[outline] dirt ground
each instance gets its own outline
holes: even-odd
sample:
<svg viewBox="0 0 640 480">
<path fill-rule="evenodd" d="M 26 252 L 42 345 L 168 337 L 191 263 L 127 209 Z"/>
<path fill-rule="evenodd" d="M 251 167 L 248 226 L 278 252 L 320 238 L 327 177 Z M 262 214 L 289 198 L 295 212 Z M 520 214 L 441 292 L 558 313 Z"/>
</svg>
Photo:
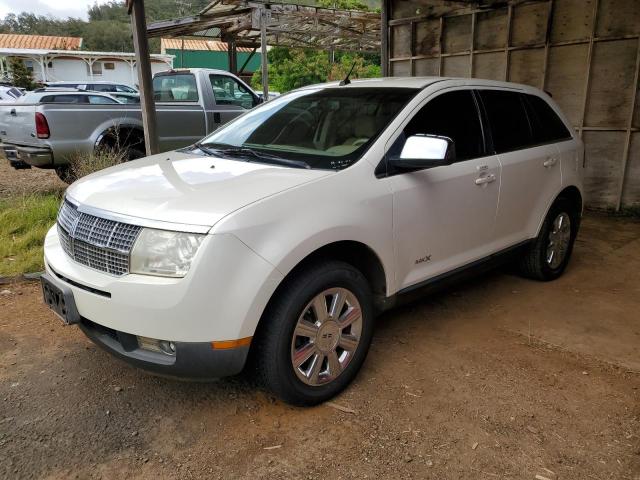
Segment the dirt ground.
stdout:
<svg viewBox="0 0 640 480">
<path fill-rule="evenodd" d="M 119 362 L 89 342 L 76 327 L 65 327 L 42 305 L 37 284 L 23 283 L 0 287 L 0 310 L 0 478 L 121 478 L 400 479 L 640 479 L 640 221 L 590 216 L 584 222 L 573 260 L 565 276 L 553 283 L 536 283 L 499 271 L 380 317 L 370 354 L 357 380 L 332 404 L 306 409 L 289 407 L 260 391 L 244 376 L 208 384 L 185 383 L 154 377 Z"/>
<path fill-rule="evenodd" d="M 27 194 L 37 192 L 46 192 L 57 191 L 66 188 L 66 184 L 59 179 L 54 170 L 49 170 L 34 168 L 17 170 L 11 167 L 3 154 L 0 154 L 0 198 L 16 195 Z"/>
</svg>

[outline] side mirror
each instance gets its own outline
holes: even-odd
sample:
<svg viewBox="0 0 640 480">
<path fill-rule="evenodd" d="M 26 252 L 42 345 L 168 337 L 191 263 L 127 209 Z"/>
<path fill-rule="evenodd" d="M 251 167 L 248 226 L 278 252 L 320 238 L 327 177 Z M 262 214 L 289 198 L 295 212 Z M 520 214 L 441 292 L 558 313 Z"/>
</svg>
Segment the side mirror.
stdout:
<svg viewBox="0 0 640 480">
<path fill-rule="evenodd" d="M 449 137 L 425 134 L 416 134 L 407 138 L 399 155 L 390 157 L 390 167 L 402 170 L 417 170 L 449 165 L 455 161 L 455 146 L 453 141 Z"/>
</svg>

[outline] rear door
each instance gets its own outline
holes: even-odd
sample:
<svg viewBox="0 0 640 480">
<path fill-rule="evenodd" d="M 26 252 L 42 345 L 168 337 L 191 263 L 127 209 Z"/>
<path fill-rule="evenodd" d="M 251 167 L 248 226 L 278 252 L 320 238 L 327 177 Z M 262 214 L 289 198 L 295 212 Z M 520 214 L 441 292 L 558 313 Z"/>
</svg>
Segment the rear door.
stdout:
<svg viewBox="0 0 640 480">
<path fill-rule="evenodd" d="M 430 134 L 446 136 L 453 140 L 456 148 L 456 162 L 450 165 L 412 172 L 388 173 L 393 195 L 393 222 L 398 288 L 403 289 L 470 263 L 490 254 L 500 185 L 500 172 L 499 163 L 495 155 L 487 154 L 477 102 L 472 91 L 467 89 L 447 89 L 432 95 L 403 128 L 388 150 L 390 156 L 400 151 L 409 135 Z"/>
<path fill-rule="evenodd" d="M 555 143 L 541 140 L 537 128 L 534 136 L 534 125 L 527 112 L 528 106 L 525 95 L 515 90 L 481 89 L 479 93 L 488 121 L 493 148 L 501 164 L 501 184 L 495 232 L 496 250 L 511 246 L 535 236 L 539 225 L 546 212 L 548 206 L 561 187 L 561 175 L 558 149 Z"/>
</svg>

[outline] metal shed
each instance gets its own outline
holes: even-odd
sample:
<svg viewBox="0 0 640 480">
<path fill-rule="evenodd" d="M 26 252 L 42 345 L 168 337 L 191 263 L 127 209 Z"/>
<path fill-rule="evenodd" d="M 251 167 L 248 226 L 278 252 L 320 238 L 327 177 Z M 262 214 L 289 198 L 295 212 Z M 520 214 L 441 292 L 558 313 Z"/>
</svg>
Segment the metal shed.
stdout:
<svg viewBox="0 0 640 480">
<path fill-rule="evenodd" d="M 382 46 L 383 68 L 391 76 L 420 76 L 427 75 L 472 77 L 511 81 L 536 86 L 549 92 L 568 116 L 585 143 L 586 190 L 588 206 L 597 208 L 616 209 L 640 206 L 640 113 L 638 87 L 640 59 L 640 0 L 492 0 L 470 1 L 432 0 L 384 0 L 382 15 Z"/>
</svg>

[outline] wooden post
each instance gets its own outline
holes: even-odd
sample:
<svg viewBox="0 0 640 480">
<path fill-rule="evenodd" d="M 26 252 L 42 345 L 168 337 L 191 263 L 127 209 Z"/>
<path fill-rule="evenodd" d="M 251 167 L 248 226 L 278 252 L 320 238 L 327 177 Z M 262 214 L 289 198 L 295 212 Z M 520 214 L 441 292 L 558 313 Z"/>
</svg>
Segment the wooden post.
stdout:
<svg viewBox="0 0 640 480">
<path fill-rule="evenodd" d="M 156 124 L 156 114 L 152 83 L 150 59 L 145 16 L 144 4 L 143 0 L 127 0 L 128 11 L 131 16 L 131 23 L 133 35 L 133 42 L 135 53 L 139 86 L 140 90 L 140 100 L 144 130 L 145 145 L 147 155 L 159 153 L 157 129 Z"/>
<path fill-rule="evenodd" d="M 229 71 L 235 75 L 237 75 L 238 71 L 237 66 L 237 51 L 235 39 L 231 38 L 227 38 L 227 44 L 228 50 L 227 48 L 228 57 Z"/>
<path fill-rule="evenodd" d="M 181 39 L 181 44 L 180 67 L 183 68 L 184 68 L 184 38 Z"/>
<path fill-rule="evenodd" d="M 266 31 L 267 23 L 266 12 L 264 8 L 260 8 L 260 20 L 261 42 L 261 63 L 263 91 L 263 95 L 264 101 L 268 101 L 268 93 L 269 89 L 268 84 L 268 69 L 267 46 L 267 36 Z"/>
<path fill-rule="evenodd" d="M 509 80 L 510 60 L 510 51 L 512 32 L 513 9 L 513 5 L 509 4 L 508 8 L 507 25 L 507 34 L 505 49 L 505 61 L 504 80 L 507 81 Z"/>
<path fill-rule="evenodd" d="M 389 10 L 390 4 L 389 0 L 382 0 L 381 5 L 382 6 L 381 11 L 381 73 L 383 77 L 389 77 L 389 27 L 388 23 L 389 17 Z"/>
<path fill-rule="evenodd" d="M 637 46 L 635 71 L 633 83 L 634 87 L 632 91 L 631 106 L 627 123 L 625 143 L 623 154 L 623 158 L 619 188 L 617 194 L 616 206 L 615 208 L 617 212 L 621 210 L 625 183 L 630 155 L 633 124 L 637 102 L 636 96 L 640 86 L 640 38 L 639 36 Z"/>
</svg>

